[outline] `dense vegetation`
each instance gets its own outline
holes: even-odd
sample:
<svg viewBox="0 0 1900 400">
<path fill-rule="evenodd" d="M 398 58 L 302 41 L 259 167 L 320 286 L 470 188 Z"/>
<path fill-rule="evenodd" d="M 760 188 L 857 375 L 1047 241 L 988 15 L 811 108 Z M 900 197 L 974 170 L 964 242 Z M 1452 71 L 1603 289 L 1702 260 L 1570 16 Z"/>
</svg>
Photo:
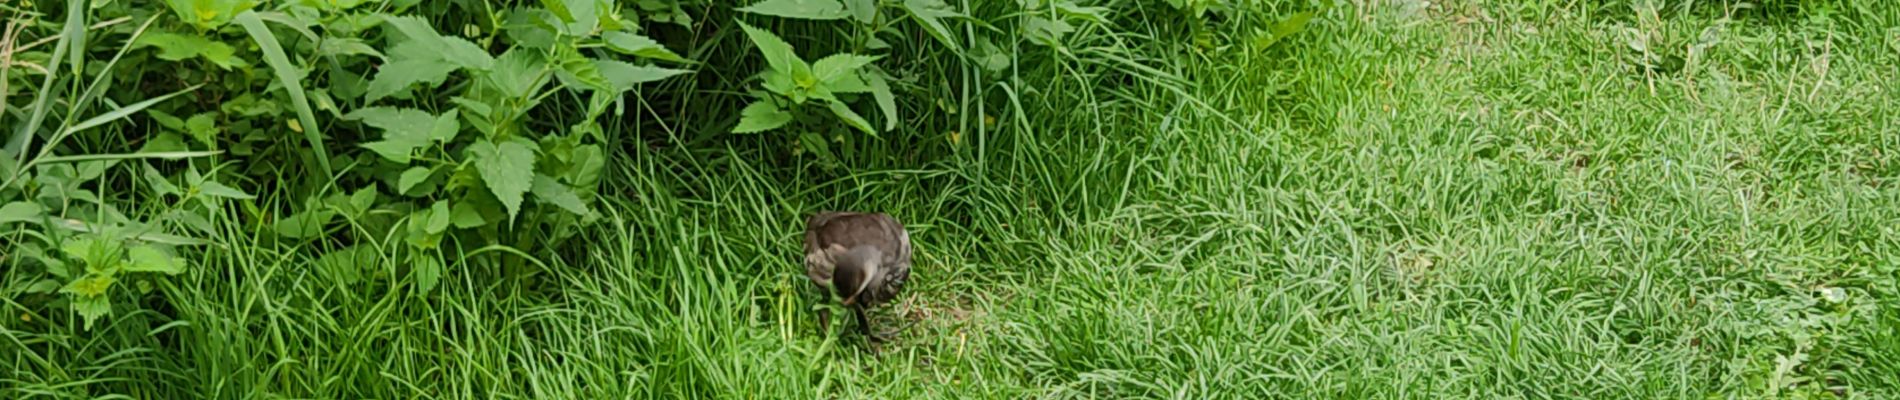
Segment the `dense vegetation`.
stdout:
<svg viewBox="0 0 1900 400">
<path fill-rule="evenodd" d="M 1900 395 L 1900 56 L 1900 9 L 1876 0 L 1763 1 L 1077 0 L 79 0 L 0 2 L 0 392 L 0 398 L 1889 398 Z M 881 353 L 866 352 L 856 337 L 818 333 L 797 243 L 805 214 L 832 209 L 887 211 L 908 223 L 918 247 L 912 289 L 882 318 L 915 324 Z"/>
</svg>

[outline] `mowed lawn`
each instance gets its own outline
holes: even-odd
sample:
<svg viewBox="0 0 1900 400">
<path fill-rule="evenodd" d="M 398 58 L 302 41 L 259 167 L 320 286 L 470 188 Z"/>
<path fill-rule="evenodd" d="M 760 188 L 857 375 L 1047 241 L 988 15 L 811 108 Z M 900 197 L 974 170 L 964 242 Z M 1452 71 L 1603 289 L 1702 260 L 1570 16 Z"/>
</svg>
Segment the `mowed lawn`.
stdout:
<svg viewBox="0 0 1900 400">
<path fill-rule="evenodd" d="M 1842 1 L 1837 8 L 1585 7 L 1594 1 L 1391 1 L 1356 2 L 1324 10 L 1308 29 L 1266 49 L 1181 50 L 1180 93 L 1079 66 L 1048 82 L 1020 82 L 1020 93 L 988 86 L 978 95 L 1018 102 L 1028 115 L 1001 112 L 949 132 L 923 132 L 915 154 L 833 175 L 771 166 L 777 150 L 732 145 L 740 153 L 710 165 L 638 145 L 615 166 L 603 192 L 620 195 L 586 248 L 535 273 L 471 272 L 448 276 L 426 302 L 308 283 L 307 261 L 263 253 L 181 275 L 170 312 L 190 323 L 148 348 L 130 350 L 138 370 L 106 364 L 66 378 L 104 381 L 147 373 L 181 392 L 224 398 L 841 398 L 1537 399 L 1900 398 L 1900 10 L 1878 1 Z M 874 355 L 853 335 L 819 333 L 799 254 L 804 215 L 835 209 L 886 211 L 909 224 L 917 249 L 911 289 L 878 320 L 885 329 L 914 324 Z M 1174 31 L 1120 40 L 1188 41 Z M 1049 92 L 1093 92 L 1086 104 Z"/>
</svg>

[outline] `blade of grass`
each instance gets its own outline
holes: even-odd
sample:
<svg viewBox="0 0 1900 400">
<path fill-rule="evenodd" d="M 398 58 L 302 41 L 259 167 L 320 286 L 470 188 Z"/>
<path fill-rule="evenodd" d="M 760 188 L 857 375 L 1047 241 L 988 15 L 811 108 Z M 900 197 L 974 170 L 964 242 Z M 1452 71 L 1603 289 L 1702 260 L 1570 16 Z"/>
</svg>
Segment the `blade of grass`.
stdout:
<svg viewBox="0 0 1900 400">
<path fill-rule="evenodd" d="M 235 19 L 252 37 L 258 43 L 266 61 L 272 68 L 283 87 L 288 93 L 302 126 L 302 130 L 314 152 L 319 167 L 325 178 L 333 175 L 328 153 L 301 84 L 293 67 L 276 39 L 254 11 L 246 11 L 237 15 Z"/>
<path fill-rule="evenodd" d="M 34 108 L 27 121 L 16 130 L 4 150 L 6 157 L 18 157 L 20 164 L 25 165 L 25 153 L 52 103 L 52 93 L 57 91 L 54 87 L 58 81 L 59 61 L 69 50 L 75 37 L 83 41 L 85 6 L 90 2 L 76 1 L 69 2 L 64 30 L 56 44 L 52 57 L 48 59 L 47 72 L 34 103 Z"/>
</svg>

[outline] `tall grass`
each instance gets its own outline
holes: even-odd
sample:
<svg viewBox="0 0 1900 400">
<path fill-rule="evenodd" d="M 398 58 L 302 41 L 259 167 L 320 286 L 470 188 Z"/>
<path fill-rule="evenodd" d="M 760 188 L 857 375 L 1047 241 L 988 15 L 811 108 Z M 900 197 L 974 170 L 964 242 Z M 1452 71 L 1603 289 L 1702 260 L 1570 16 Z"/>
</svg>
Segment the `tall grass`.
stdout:
<svg viewBox="0 0 1900 400">
<path fill-rule="evenodd" d="M 611 152 L 597 224 L 558 249 L 518 254 L 480 243 L 454 242 L 439 251 L 452 270 L 433 291 L 419 292 L 403 257 L 377 253 L 355 259 L 369 279 L 345 284 L 315 265 L 318 249 L 282 243 L 238 208 L 214 215 L 215 234 L 184 275 L 155 280 L 151 294 L 121 293 L 119 312 L 93 328 L 21 291 L 34 277 L 19 267 L 0 274 L 0 398 L 1886 398 L 1900 395 L 1900 152 L 1897 37 L 1900 14 L 1842 1 L 1761 16 L 1566 2 L 1424 3 L 1352 2 L 1323 10 L 1307 31 L 1271 47 L 1198 47 L 1186 39 L 1200 30 L 1242 39 L 1250 28 L 1231 19 L 1185 20 L 1161 2 L 1111 2 L 1113 27 L 1088 27 L 1058 49 L 1002 39 L 1015 64 L 999 74 L 928 45 L 896 48 L 907 124 L 898 133 L 840 140 L 841 169 L 791 152 L 789 136 L 723 134 L 744 100 L 731 84 L 762 65 L 725 18 L 708 18 L 684 56 L 720 67 L 643 88 L 620 115 L 601 121 Z M 869 353 L 855 336 L 818 333 L 796 243 L 806 213 L 840 209 L 885 211 L 905 220 L 918 247 L 914 285 L 881 319 L 917 324 L 880 353 Z M 985 21 L 1010 21 L 1013 4 L 969 1 L 958 6 Z M 258 210 L 284 209 L 303 199 L 287 187 L 259 192 Z M 834 34 L 818 23 L 769 24 L 786 39 Z M 131 215 L 161 214 L 171 205 L 120 193 Z M 1257 4 L 1264 22 L 1302 9 L 1303 4 Z M 556 99 L 545 113 L 584 113 L 585 99 Z M 107 187 L 137 187 L 136 179 L 113 173 Z M 135 141 L 140 133 L 114 124 L 112 135 Z M 393 249 L 403 239 L 392 235 L 368 241 Z M 451 12 L 437 26 L 476 18 Z M 995 35 L 971 23 L 960 34 Z"/>
</svg>

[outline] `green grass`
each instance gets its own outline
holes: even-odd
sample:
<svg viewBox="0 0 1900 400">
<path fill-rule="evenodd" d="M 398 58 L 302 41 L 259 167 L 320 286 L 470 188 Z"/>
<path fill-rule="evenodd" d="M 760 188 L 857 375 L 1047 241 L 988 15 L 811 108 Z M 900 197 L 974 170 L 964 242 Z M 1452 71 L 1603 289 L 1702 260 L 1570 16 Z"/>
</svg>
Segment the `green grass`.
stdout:
<svg viewBox="0 0 1900 400">
<path fill-rule="evenodd" d="M 1615 6 L 1588 9 L 1569 2 L 1448 2 L 1423 9 L 1399 1 L 1330 9 L 1307 31 L 1265 51 L 1177 52 L 1171 62 L 1194 101 L 1107 71 L 1115 53 L 1024 73 L 1023 94 L 989 87 L 977 96 L 1016 97 L 1024 113 L 1002 113 L 992 128 L 970 114 L 957 134 L 917 132 L 917 143 L 868 142 L 867 149 L 918 148 L 909 156 L 864 161 L 843 175 L 784 165 L 782 137 L 714 139 L 725 155 L 703 163 L 686 148 L 630 144 L 611 166 L 609 221 L 545 267 L 514 269 L 459 266 L 425 299 L 405 289 L 334 285 L 312 272 L 305 255 L 246 245 L 248 232 L 231 227 L 224 250 L 162 288 L 167 300 L 150 311 L 116 315 L 95 332 L 52 330 L 10 317 L 0 324 L 0 359 L 23 368 L 0 374 L 0 397 L 263 398 L 1723 398 L 1891 398 L 1900 395 L 1900 85 L 1900 11 L 1748 13 L 1724 20 L 1718 6 L 1649 14 Z M 912 286 L 885 322 L 919 322 L 877 356 L 862 351 L 855 336 L 819 335 L 798 253 L 802 216 L 820 209 L 884 210 L 907 222 L 918 245 Z M 1665 65 L 1646 71 L 1636 37 Z"/>
</svg>

